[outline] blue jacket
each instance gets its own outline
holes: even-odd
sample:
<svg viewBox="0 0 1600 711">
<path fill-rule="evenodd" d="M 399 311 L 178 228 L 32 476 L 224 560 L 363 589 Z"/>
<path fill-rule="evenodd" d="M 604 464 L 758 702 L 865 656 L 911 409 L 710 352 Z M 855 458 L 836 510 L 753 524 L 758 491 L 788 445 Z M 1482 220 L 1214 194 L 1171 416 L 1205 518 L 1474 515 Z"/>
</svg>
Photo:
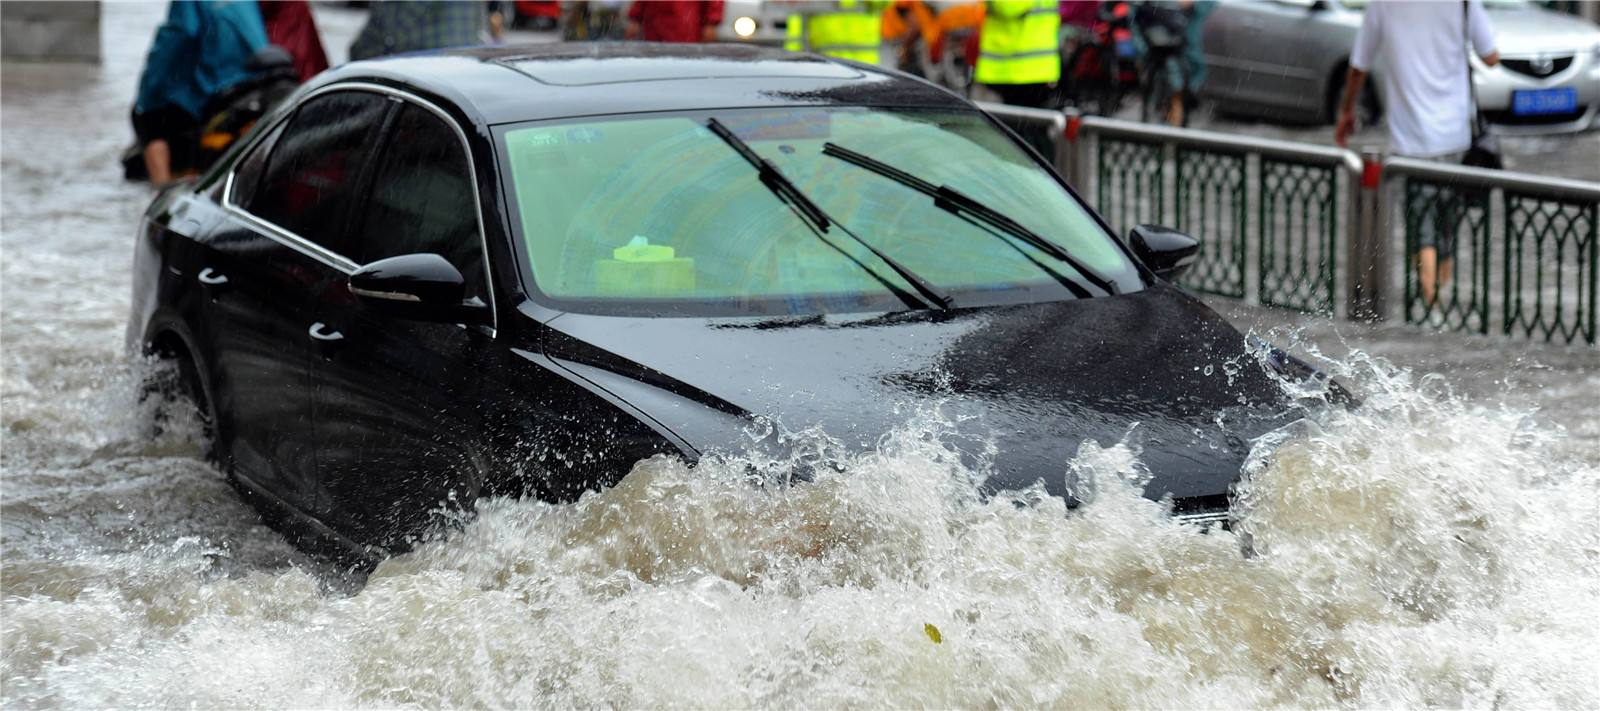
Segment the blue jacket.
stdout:
<svg viewBox="0 0 1600 711">
<path fill-rule="evenodd" d="M 158 29 L 141 76 L 134 111 L 142 113 L 174 105 L 199 120 L 208 99 L 249 76 L 245 66 L 250 57 L 269 41 L 255 0 L 173 0 L 166 22 Z"/>
</svg>

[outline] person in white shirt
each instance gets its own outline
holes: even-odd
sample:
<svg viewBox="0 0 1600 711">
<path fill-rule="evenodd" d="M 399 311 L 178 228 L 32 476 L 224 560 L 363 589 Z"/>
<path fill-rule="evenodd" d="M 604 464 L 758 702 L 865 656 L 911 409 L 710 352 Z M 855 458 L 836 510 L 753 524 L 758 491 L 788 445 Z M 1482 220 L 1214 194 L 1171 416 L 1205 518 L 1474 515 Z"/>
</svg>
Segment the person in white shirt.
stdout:
<svg viewBox="0 0 1600 711">
<path fill-rule="evenodd" d="M 1371 67 L 1380 60 L 1384 66 L 1384 103 L 1392 152 L 1403 156 L 1456 162 L 1472 143 L 1472 112 L 1467 40 L 1486 65 L 1494 66 L 1499 60 L 1495 37 L 1480 0 L 1465 0 L 1465 12 L 1462 2 L 1378 0 L 1368 5 L 1354 45 L 1335 130 L 1335 143 L 1345 147 L 1354 128 L 1356 103 Z M 1419 282 L 1424 302 L 1432 308 L 1438 288 L 1449 282 L 1453 260 L 1453 234 L 1441 225 L 1421 231 L 1421 244 L 1417 256 Z"/>
</svg>

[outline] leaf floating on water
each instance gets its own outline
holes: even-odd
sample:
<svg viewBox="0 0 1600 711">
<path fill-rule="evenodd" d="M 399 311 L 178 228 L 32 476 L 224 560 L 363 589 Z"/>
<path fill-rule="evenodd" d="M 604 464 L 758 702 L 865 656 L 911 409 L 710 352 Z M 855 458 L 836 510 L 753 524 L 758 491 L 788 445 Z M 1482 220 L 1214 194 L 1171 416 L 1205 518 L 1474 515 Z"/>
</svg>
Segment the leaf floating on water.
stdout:
<svg viewBox="0 0 1600 711">
<path fill-rule="evenodd" d="M 934 625 L 930 623 L 925 623 L 924 631 L 931 640 L 936 644 L 942 643 L 942 635 L 939 629 Z"/>
</svg>

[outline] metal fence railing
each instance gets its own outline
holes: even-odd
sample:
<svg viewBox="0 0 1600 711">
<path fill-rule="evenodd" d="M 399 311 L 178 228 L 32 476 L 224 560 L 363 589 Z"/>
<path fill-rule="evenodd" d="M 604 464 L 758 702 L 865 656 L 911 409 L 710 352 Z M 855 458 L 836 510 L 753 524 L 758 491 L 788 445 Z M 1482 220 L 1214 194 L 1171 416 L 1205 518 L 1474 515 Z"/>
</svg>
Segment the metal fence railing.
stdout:
<svg viewBox="0 0 1600 711">
<path fill-rule="evenodd" d="M 1207 246 L 1182 282 L 1194 290 L 1311 312 L 1335 313 L 1340 237 L 1350 219 L 1348 202 L 1362 167 L 1353 153 L 1333 148 L 1108 119 L 1072 117 L 1067 131 L 1073 133 L 1057 164 L 1119 234 L 1144 221 L 1162 223 L 1202 238 Z"/>
<path fill-rule="evenodd" d="M 1304 160 L 1261 157 L 1256 244 L 1259 261 L 1257 296 L 1260 303 L 1329 314 L 1334 312 L 1338 257 L 1334 247 L 1340 230 L 1337 194 L 1339 179 L 1349 175 L 1334 164 L 1316 164 Z"/>
<path fill-rule="evenodd" d="M 1597 274 L 1600 264 L 1600 184 L 1486 170 L 1392 157 L 1382 165 L 1385 190 L 1399 193 L 1403 218 L 1390 221 L 1407 247 L 1402 312 L 1405 322 L 1431 324 L 1444 329 L 1481 333 L 1493 332 L 1548 341 L 1597 343 Z M 1422 286 L 1424 248 L 1431 248 L 1437 261 L 1450 254 L 1452 278 L 1430 295 Z"/>
<path fill-rule="evenodd" d="M 1181 282 L 1193 290 L 1303 311 L 1365 319 L 1400 318 L 1440 329 L 1502 334 L 1554 342 L 1597 342 L 1597 256 L 1600 245 L 1600 184 L 1499 171 L 1490 171 L 1306 144 L 989 104 L 981 106 L 1037 148 L 1119 234 L 1140 223 L 1163 223 L 1201 238 L 1206 249 Z M 1449 253 L 1449 277 L 1432 293 L 1423 285 L 1420 255 L 1431 245 L 1435 256 Z"/>
</svg>

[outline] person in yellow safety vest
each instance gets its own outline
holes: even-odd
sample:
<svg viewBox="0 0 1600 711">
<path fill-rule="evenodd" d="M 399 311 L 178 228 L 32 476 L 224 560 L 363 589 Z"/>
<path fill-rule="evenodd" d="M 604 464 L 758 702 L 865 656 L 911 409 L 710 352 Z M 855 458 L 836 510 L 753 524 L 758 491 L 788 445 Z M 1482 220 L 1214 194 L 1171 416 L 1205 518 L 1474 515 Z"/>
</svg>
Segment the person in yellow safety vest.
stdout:
<svg viewBox="0 0 1600 711">
<path fill-rule="evenodd" d="M 1045 108 L 1053 96 L 1052 85 L 1060 80 L 1059 3 L 1055 0 L 989 0 L 982 26 L 974 81 L 993 88 L 1007 104 Z"/>
<path fill-rule="evenodd" d="M 798 2 L 794 4 L 802 11 L 788 16 L 785 49 L 791 51 L 810 51 L 829 56 L 872 64 L 880 64 L 882 14 L 888 6 L 887 0 L 835 0 L 826 2 Z"/>
</svg>

